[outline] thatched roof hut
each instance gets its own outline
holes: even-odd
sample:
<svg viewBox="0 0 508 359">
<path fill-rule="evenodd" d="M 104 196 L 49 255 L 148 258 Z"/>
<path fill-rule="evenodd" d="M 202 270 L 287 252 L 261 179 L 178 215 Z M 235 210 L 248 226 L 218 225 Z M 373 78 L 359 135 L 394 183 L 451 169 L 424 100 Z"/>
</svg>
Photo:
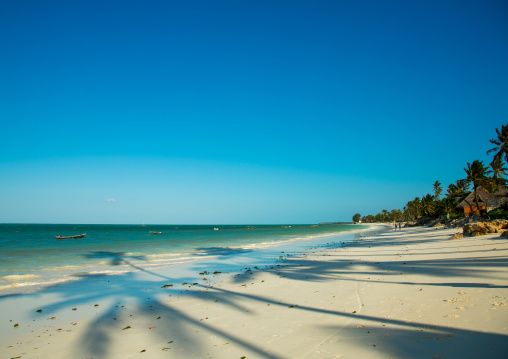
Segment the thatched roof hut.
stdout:
<svg viewBox="0 0 508 359">
<path fill-rule="evenodd" d="M 465 214 L 479 210 L 487 210 L 487 212 L 491 210 L 499 207 L 504 202 L 508 201 L 508 191 L 504 187 L 500 187 L 496 192 L 492 193 L 486 192 L 482 187 L 477 187 L 478 204 L 480 208 L 476 209 L 476 205 L 474 191 L 464 196 L 457 198 L 458 204 L 457 208 L 463 209 Z"/>
</svg>

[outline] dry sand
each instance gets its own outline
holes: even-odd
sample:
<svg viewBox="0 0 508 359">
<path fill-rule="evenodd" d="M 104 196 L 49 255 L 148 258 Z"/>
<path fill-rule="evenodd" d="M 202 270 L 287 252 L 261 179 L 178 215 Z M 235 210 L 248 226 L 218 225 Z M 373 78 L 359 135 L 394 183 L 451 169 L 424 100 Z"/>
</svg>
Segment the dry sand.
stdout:
<svg viewBox="0 0 508 359">
<path fill-rule="evenodd" d="M 309 250 L 300 256 L 284 256 L 271 268 L 259 270 L 253 267 L 238 274 L 204 274 L 213 281 L 201 280 L 198 285 L 175 283 L 165 272 L 128 274 L 119 278 L 92 278 L 86 283 L 76 283 L 29 295 L 1 298 L 0 303 L 0 353 L 2 358 L 308 358 L 508 358 L 508 240 L 495 235 L 449 240 L 456 229 L 409 228 L 360 238 L 346 247 Z"/>
</svg>

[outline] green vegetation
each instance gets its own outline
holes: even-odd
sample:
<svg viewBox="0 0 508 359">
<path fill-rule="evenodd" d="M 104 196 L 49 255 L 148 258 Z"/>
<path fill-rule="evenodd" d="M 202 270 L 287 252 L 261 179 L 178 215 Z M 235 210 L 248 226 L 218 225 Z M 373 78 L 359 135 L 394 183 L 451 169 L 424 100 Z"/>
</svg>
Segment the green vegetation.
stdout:
<svg viewBox="0 0 508 359">
<path fill-rule="evenodd" d="M 490 167 L 484 165 L 483 161 L 475 160 L 464 168 L 466 177 L 448 185 L 444 198 L 440 199 L 443 192 L 442 184 L 436 180 L 433 185 L 433 194 L 427 194 L 421 197 L 416 197 L 405 205 L 402 210 L 396 208 L 389 211 L 383 209 L 379 214 L 361 217 L 361 221 L 365 223 L 384 222 L 417 221 L 424 218 L 429 219 L 435 218 L 453 220 L 464 216 L 463 209 L 457 208 L 459 201 L 471 193 L 471 185 L 475 204 L 479 209 L 478 188 L 482 187 L 486 192 L 495 193 L 501 188 L 506 189 L 508 181 L 503 177 L 507 175 L 508 168 L 504 165 L 508 162 L 508 125 L 502 125 L 501 130 L 496 128 L 497 137 L 488 141 L 497 147 L 487 150 L 487 154 L 494 154 Z M 500 207 L 491 211 L 487 214 L 491 219 L 508 218 L 508 203 L 504 202 Z M 353 216 L 353 222 L 357 222 L 361 214 L 357 213 Z M 478 210 L 475 214 L 480 214 Z"/>
<path fill-rule="evenodd" d="M 436 181 L 433 186 L 435 195 L 435 199 L 438 200 L 440 195 L 441 195 L 442 191 L 442 186 L 440 182 L 438 181 Z"/>
<path fill-rule="evenodd" d="M 475 200 L 476 207 L 479 208 L 478 200 L 477 191 L 478 186 L 481 186 L 485 188 L 489 186 L 493 180 L 486 177 L 492 172 L 488 168 L 484 166 L 483 161 L 476 160 L 471 164 L 467 162 L 467 168 L 464 168 L 465 173 L 466 171 L 467 176 L 466 180 L 470 183 L 473 183 L 473 189 Z"/>
<path fill-rule="evenodd" d="M 493 210 L 488 213 L 489 218 L 493 220 L 496 219 L 507 219 L 508 217 L 508 203 L 504 202 L 500 207 Z"/>
<path fill-rule="evenodd" d="M 502 125 L 501 131 L 496 128 L 497 138 L 489 140 L 490 144 L 491 143 L 497 146 L 487 151 L 487 155 L 491 153 L 496 152 L 494 155 L 494 159 L 500 159 L 504 156 L 504 160 L 508 163 L 508 124 L 506 125 Z"/>
<path fill-rule="evenodd" d="M 355 215 L 354 213 L 352 220 L 353 220 L 353 224 L 354 223 L 360 222 L 359 221 L 361 218 L 361 214 L 357 213 Z"/>
<path fill-rule="evenodd" d="M 501 158 L 494 158 L 494 159 L 491 164 L 492 172 L 492 177 L 494 180 L 496 186 L 505 186 L 506 188 L 507 182 L 502 176 L 507 175 L 506 171 L 508 170 L 504 165 Z"/>
</svg>

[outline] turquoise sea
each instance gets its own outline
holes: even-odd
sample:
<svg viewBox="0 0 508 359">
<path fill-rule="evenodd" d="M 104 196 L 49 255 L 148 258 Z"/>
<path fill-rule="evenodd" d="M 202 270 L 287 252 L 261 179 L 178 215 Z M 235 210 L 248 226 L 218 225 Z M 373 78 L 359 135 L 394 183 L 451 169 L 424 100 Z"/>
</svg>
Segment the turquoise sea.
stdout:
<svg viewBox="0 0 508 359">
<path fill-rule="evenodd" d="M 142 263 L 143 268 L 154 269 L 194 261 L 205 256 L 219 255 L 240 250 L 263 248 L 293 242 L 306 241 L 341 234 L 366 228 L 362 226 L 347 224 L 307 225 L 107 225 L 29 224 L 0 224 L 0 295 L 28 292 L 47 286 L 73 280 L 85 275 L 122 273 L 132 270 L 132 266 Z M 57 239 L 54 237 L 77 235 L 85 233 L 86 237 L 77 239 Z"/>
</svg>

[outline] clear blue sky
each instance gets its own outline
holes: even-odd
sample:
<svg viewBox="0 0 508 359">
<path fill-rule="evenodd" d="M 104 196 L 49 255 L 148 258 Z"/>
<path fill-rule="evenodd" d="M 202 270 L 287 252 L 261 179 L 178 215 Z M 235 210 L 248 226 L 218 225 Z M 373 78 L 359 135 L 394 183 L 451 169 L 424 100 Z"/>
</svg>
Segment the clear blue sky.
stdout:
<svg viewBox="0 0 508 359">
<path fill-rule="evenodd" d="M 314 223 L 324 221 L 350 221 L 353 213 L 374 214 L 384 209 L 402 208 L 410 199 L 430 192 L 436 179 L 445 186 L 464 176 L 463 166 L 476 159 L 491 162 L 485 152 L 492 147 L 487 140 L 495 137 L 495 129 L 508 122 L 508 4 L 504 1 L 297 1 L 293 0 L 219 1 L 200 0 L 178 1 L 17 1 L 0 3 L 0 222 L 201 224 L 206 223 Z"/>
</svg>

